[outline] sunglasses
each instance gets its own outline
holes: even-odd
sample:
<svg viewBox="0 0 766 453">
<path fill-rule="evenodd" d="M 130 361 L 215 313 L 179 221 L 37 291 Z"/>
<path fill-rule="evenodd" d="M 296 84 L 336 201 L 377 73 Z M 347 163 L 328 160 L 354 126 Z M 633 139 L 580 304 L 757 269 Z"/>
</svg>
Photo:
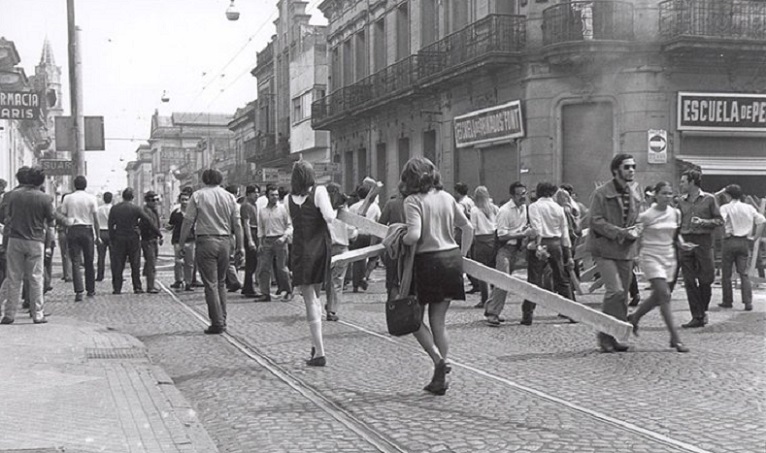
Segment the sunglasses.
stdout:
<svg viewBox="0 0 766 453">
<path fill-rule="evenodd" d="M 627 165 L 623 165 L 622 168 L 623 170 L 636 169 L 636 165 L 634 164 L 625 164 Z"/>
</svg>

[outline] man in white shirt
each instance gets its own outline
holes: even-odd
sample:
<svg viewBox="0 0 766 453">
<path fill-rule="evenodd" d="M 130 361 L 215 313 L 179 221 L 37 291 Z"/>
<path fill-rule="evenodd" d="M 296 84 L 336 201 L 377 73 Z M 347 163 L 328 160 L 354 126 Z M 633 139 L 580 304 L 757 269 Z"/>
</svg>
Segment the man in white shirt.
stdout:
<svg viewBox="0 0 766 453">
<path fill-rule="evenodd" d="M 286 287 L 284 297 L 285 301 L 292 300 L 292 284 L 287 265 L 288 253 L 288 242 L 292 235 L 293 229 L 290 216 L 286 206 L 279 202 L 279 193 L 277 187 L 268 184 L 266 191 L 268 202 L 264 208 L 257 211 L 258 257 L 258 268 L 257 273 L 261 296 L 256 296 L 255 301 L 271 301 L 270 288 L 272 267 L 271 263 L 276 259 L 277 280 L 283 283 Z"/>
<path fill-rule="evenodd" d="M 498 244 L 495 269 L 511 275 L 523 246 L 524 239 L 533 235 L 534 231 L 528 227 L 526 202 L 527 188 L 520 182 L 514 182 L 509 188 L 511 199 L 500 208 L 497 218 L 497 238 Z M 500 288 L 494 287 L 485 305 L 485 311 L 486 323 L 491 327 L 498 327 L 504 320 L 500 316 L 505 304 L 507 296 L 507 291 Z"/>
<path fill-rule="evenodd" d="M 337 264 L 331 268 L 330 281 L 325 282 L 327 293 L 326 317 L 327 321 L 338 321 L 337 309 L 342 302 L 344 278 L 348 267 L 347 263 L 345 264 Z M 332 256 L 338 255 L 347 252 L 350 244 L 356 237 L 358 233 L 357 229 L 337 219 L 333 219 L 329 227 L 332 243 Z M 327 190 L 331 200 L 337 200 L 341 198 L 341 192 L 339 184 L 332 182 L 327 185 Z"/>
<path fill-rule="evenodd" d="M 111 246 L 109 240 L 108 219 L 110 211 L 112 207 L 113 194 L 110 192 L 105 192 L 103 195 L 104 204 L 97 208 L 97 214 L 99 229 L 99 235 L 101 242 L 97 247 L 98 258 L 97 259 L 97 264 L 96 281 L 103 281 L 105 270 L 105 260 L 107 253 L 111 251 Z"/>
<path fill-rule="evenodd" d="M 353 263 L 352 270 L 352 280 L 353 292 L 358 292 L 360 287 L 366 291 L 368 287 L 367 277 L 368 260 L 364 259 Z M 362 216 L 361 209 L 370 190 L 370 187 L 366 185 L 361 185 L 357 190 L 359 201 L 350 206 L 349 211 Z M 371 245 L 373 240 L 371 236 L 366 234 L 358 234 L 357 238 L 351 243 L 350 250 L 360 249 Z M 376 222 L 380 219 L 381 211 L 376 197 L 364 214 L 366 218 Z M 369 260 L 371 263 L 375 263 L 376 258 Z"/>
<path fill-rule="evenodd" d="M 64 198 L 61 208 L 62 213 L 73 220 L 73 224 L 67 230 L 67 243 L 72 263 L 72 272 L 76 303 L 83 300 L 83 292 L 87 290 L 87 297 L 95 297 L 94 243 L 100 243 L 99 235 L 100 227 L 97 213 L 98 207 L 97 197 L 86 192 L 87 181 L 84 176 L 80 175 L 74 178 L 75 191 Z M 83 280 L 81 265 L 85 267 L 85 286 Z"/>
<path fill-rule="evenodd" d="M 724 308 L 733 308 L 732 273 L 734 263 L 741 282 L 741 297 L 746 311 L 752 311 L 752 288 L 747 268 L 749 255 L 754 240 L 761 237 L 766 219 L 762 214 L 758 213 L 754 207 L 741 201 L 743 194 L 741 187 L 736 184 L 729 184 L 724 191 L 724 195 L 729 201 L 719 209 L 724 221 L 725 233 L 722 252 L 722 276 L 723 302 L 718 306 Z"/>
<path fill-rule="evenodd" d="M 566 215 L 562 207 L 552 198 L 558 189 L 556 185 L 549 182 L 539 182 L 536 188 L 537 200 L 529 206 L 529 223 L 536 233 L 536 247 L 528 252 L 528 282 L 543 288 L 543 272 L 546 266 L 550 266 L 555 291 L 564 298 L 572 299 L 569 274 L 566 266 L 573 266 L 571 244 Z M 531 325 L 536 304 L 526 300 L 522 303 L 522 325 Z"/>
</svg>

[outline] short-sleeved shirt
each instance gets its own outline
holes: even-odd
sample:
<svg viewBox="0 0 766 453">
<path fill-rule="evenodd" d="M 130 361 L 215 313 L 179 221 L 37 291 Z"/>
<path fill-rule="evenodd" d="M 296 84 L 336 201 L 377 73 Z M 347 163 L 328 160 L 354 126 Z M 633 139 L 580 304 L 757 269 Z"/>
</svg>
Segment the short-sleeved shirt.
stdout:
<svg viewBox="0 0 766 453">
<path fill-rule="evenodd" d="M 241 204 L 240 209 L 241 219 L 244 227 L 246 226 L 252 229 L 257 228 L 257 214 L 259 209 L 256 204 L 252 203 L 246 200 Z"/>
<path fill-rule="evenodd" d="M 179 243 L 181 229 L 183 224 L 184 214 L 180 207 L 172 212 L 169 219 L 168 224 L 172 227 L 171 244 L 175 244 Z M 193 227 L 187 238 L 186 242 L 194 242 L 194 232 Z"/>
<path fill-rule="evenodd" d="M 700 191 L 699 195 L 692 201 L 689 195 L 682 196 L 679 200 L 678 207 L 682 213 L 681 234 L 712 234 L 714 227 L 700 225 L 691 223 L 692 216 L 707 220 L 718 220 L 722 226 L 723 222 L 718 205 L 713 195 L 704 191 Z"/>
<path fill-rule="evenodd" d="M 14 238 L 45 243 L 48 226 L 52 224 L 54 217 L 53 201 L 52 197 L 31 186 L 24 187 L 5 194 L 6 213 L 8 221 L 9 238 Z"/>
<path fill-rule="evenodd" d="M 404 208 L 407 227 L 420 229 L 420 237 L 416 245 L 416 253 L 433 252 L 459 248 L 454 238 L 454 228 L 471 225 L 462 208 L 451 195 L 441 190 L 433 189 L 427 193 L 412 194 L 404 200 Z"/>
<path fill-rule="evenodd" d="M 765 223 L 766 219 L 752 206 L 737 200 L 734 200 L 722 206 L 720 211 L 725 223 L 725 231 L 727 236 L 742 237 L 747 237 L 751 235 L 753 231 L 753 227 Z"/>
<path fill-rule="evenodd" d="M 108 219 L 109 213 L 112 207 L 111 203 L 105 204 L 98 207 L 97 212 L 97 216 L 99 223 L 99 228 L 102 230 L 108 230 Z"/>
<path fill-rule="evenodd" d="M 527 217 L 527 206 L 524 204 L 517 206 L 513 200 L 510 200 L 501 207 L 498 213 L 496 222 L 497 232 L 498 236 L 504 236 L 510 234 L 516 235 L 521 233 L 528 222 Z M 518 244 L 519 239 L 509 239 L 506 244 L 513 245 Z"/>
<path fill-rule="evenodd" d="M 97 213 L 98 207 L 98 203 L 97 198 L 93 195 L 88 193 L 83 190 L 77 190 L 65 197 L 61 205 L 61 212 L 65 215 L 73 220 L 73 225 L 93 226 L 93 216 Z"/>
</svg>

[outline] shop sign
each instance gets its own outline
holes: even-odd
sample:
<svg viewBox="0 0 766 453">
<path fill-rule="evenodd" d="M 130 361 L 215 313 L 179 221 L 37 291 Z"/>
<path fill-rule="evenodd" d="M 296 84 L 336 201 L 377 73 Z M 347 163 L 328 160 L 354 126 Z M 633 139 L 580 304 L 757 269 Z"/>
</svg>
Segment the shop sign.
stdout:
<svg viewBox="0 0 766 453">
<path fill-rule="evenodd" d="M 513 101 L 506 104 L 476 111 L 463 115 L 454 118 L 454 128 L 456 147 L 461 148 L 484 144 L 488 144 L 505 141 L 524 136 L 520 101 Z"/>
<path fill-rule="evenodd" d="M 39 117 L 41 104 L 41 97 L 38 93 L 32 92 L 22 92 L 4 91 L 0 93 L 0 119 L 14 119 L 18 120 L 27 119 L 35 119 Z"/>
<path fill-rule="evenodd" d="M 752 94 L 722 93 L 702 93 L 678 92 L 678 130 L 766 132 L 766 95 Z"/>
<path fill-rule="evenodd" d="M 668 145 L 667 136 L 667 131 L 663 130 L 648 130 L 648 164 L 667 164 L 667 149 Z"/>
<path fill-rule="evenodd" d="M 74 172 L 74 160 L 40 159 L 39 164 L 44 171 L 46 176 L 59 176 L 72 175 Z"/>
</svg>

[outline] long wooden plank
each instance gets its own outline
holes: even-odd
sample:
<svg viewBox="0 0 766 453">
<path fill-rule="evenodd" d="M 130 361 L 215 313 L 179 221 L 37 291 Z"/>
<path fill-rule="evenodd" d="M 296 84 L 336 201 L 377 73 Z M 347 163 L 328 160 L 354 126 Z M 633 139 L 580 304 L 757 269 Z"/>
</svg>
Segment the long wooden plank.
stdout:
<svg viewBox="0 0 766 453">
<path fill-rule="evenodd" d="M 548 291 L 497 270 L 488 267 L 470 259 L 463 258 L 463 269 L 466 273 L 533 302 L 558 313 L 590 326 L 601 332 L 607 333 L 622 341 L 626 340 L 632 331 L 631 324 L 616 319 L 599 311 L 565 298 L 557 294 Z"/>
<path fill-rule="evenodd" d="M 383 238 L 387 235 L 388 228 L 387 226 L 350 212 L 347 210 L 343 209 L 338 211 L 338 219 L 347 224 L 358 228 L 360 233 L 368 234 L 379 238 Z"/>
<path fill-rule="evenodd" d="M 382 243 L 350 251 L 344 253 L 332 256 L 331 261 L 331 267 L 334 267 L 338 265 L 351 263 L 380 255 L 385 251 L 385 247 Z"/>
</svg>

